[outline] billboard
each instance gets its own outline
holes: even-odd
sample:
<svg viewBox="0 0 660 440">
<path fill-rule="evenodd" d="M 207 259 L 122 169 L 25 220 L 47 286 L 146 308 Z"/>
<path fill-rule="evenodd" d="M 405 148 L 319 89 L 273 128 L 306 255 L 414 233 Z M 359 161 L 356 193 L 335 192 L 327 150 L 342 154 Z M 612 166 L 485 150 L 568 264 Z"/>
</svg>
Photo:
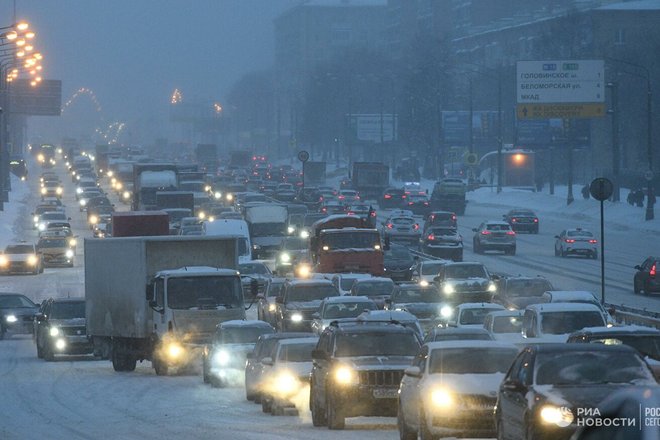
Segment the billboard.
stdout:
<svg viewBox="0 0 660 440">
<path fill-rule="evenodd" d="M 389 114 L 356 114 L 350 115 L 352 128 L 355 130 L 356 139 L 359 141 L 364 141 L 377 143 L 384 142 L 390 142 L 397 139 L 397 119 L 396 115 Z"/>
<path fill-rule="evenodd" d="M 9 87 L 9 111 L 14 114 L 20 114 L 28 116 L 60 116 L 61 112 L 61 80 L 43 80 L 35 86 L 30 86 L 30 80 L 26 79 L 17 79 L 12 81 Z"/>
</svg>

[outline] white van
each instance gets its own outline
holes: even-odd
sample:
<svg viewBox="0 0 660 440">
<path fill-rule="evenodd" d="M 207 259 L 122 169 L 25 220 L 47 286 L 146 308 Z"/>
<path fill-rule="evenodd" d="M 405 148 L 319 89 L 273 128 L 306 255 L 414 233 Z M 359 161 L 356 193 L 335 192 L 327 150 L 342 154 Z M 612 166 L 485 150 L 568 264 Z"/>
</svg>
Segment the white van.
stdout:
<svg viewBox="0 0 660 440">
<path fill-rule="evenodd" d="M 204 234 L 210 236 L 236 236 L 240 237 L 239 242 L 239 263 L 244 263 L 252 260 L 251 249 L 252 247 L 247 223 L 243 220 L 235 219 L 217 219 L 213 221 L 204 221 Z"/>
</svg>

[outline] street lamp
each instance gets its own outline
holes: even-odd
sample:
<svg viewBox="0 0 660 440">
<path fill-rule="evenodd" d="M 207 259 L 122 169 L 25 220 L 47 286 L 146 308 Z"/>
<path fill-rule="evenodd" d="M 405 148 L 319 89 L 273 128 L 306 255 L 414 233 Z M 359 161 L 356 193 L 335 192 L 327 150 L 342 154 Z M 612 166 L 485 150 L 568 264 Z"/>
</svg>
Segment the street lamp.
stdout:
<svg viewBox="0 0 660 440">
<path fill-rule="evenodd" d="M 652 94 L 650 70 L 646 66 L 617 58 L 605 57 L 608 60 L 631 66 L 642 70 L 645 72 L 645 76 L 638 75 L 628 72 L 622 72 L 635 76 L 643 77 L 646 81 L 647 89 L 647 150 L 648 170 L 646 174 L 647 184 L 647 202 L 646 207 L 645 220 L 649 221 L 654 219 L 653 182 L 653 161 L 652 138 Z"/>
</svg>

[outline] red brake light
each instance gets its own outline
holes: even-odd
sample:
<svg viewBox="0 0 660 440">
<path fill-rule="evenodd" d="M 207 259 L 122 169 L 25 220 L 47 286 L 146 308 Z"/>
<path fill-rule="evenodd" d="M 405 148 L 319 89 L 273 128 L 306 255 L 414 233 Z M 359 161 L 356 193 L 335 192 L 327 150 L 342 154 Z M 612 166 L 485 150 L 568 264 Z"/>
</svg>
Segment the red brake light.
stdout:
<svg viewBox="0 0 660 440">
<path fill-rule="evenodd" d="M 452 215 L 452 221 L 456 221 L 457 219 L 456 215 Z"/>
<path fill-rule="evenodd" d="M 533 222 L 536 223 L 538 223 L 539 219 L 538 221 L 538 218 L 534 218 Z"/>
<path fill-rule="evenodd" d="M 394 226 L 390 223 L 386 224 L 386 226 L 388 229 L 392 229 L 393 227 Z"/>
<path fill-rule="evenodd" d="M 490 235 L 491 233 L 491 232 L 487 230 L 484 230 L 480 233 L 483 235 Z"/>
<path fill-rule="evenodd" d="M 406 199 L 408 197 L 405 195 L 406 194 L 402 195 L 402 199 Z"/>
<path fill-rule="evenodd" d="M 327 208 L 325 207 L 324 207 L 320 210 L 323 212 L 327 212 Z"/>
<path fill-rule="evenodd" d="M 409 207 L 410 206 L 414 204 L 414 202 L 408 202 Z"/>
<path fill-rule="evenodd" d="M 386 199 L 391 199 L 392 196 L 389 194 L 385 194 L 384 197 Z"/>
<path fill-rule="evenodd" d="M 429 205 L 429 202 L 424 202 L 424 205 L 427 206 Z"/>
<path fill-rule="evenodd" d="M 373 210 L 370 214 L 371 217 L 376 217 L 376 212 L 374 211 Z"/>
<path fill-rule="evenodd" d="M 656 275 L 656 264 L 653 264 L 649 272 L 649 274 L 651 277 L 655 277 Z"/>
<path fill-rule="evenodd" d="M 434 241 L 435 239 L 435 238 L 434 234 L 429 234 L 427 238 L 430 241 Z"/>
<path fill-rule="evenodd" d="M 509 231 L 507 231 L 506 234 L 509 235 L 515 235 L 515 232 L 511 230 Z"/>
<path fill-rule="evenodd" d="M 573 243 L 576 241 L 573 239 L 566 238 L 565 241 L 567 243 Z"/>
<path fill-rule="evenodd" d="M 419 225 L 418 224 L 414 224 L 413 227 L 414 230 L 418 230 L 419 229 Z"/>
<path fill-rule="evenodd" d="M 354 212 L 350 211 L 346 213 L 348 214 L 346 215 L 350 215 L 348 216 L 354 215 Z"/>
<path fill-rule="evenodd" d="M 589 243 L 593 244 L 597 243 L 597 240 L 595 239 L 591 239 L 590 238 Z"/>
<path fill-rule="evenodd" d="M 512 218 L 512 222 L 517 222 L 517 218 Z"/>
<path fill-rule="evenodd" d="M 341 200 L 342 200 L 346 197 L 344 195 L 340 195 L 338 198 Z"/>
</svg>

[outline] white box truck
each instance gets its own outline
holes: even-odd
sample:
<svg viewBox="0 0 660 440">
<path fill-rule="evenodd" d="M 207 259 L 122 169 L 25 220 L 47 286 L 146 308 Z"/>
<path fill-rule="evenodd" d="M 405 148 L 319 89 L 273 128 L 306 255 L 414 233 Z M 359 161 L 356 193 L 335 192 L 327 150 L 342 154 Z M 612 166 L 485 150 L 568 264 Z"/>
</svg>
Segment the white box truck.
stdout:
<svg viewBox="0 0 660 440">
<path fill-rule="evenodd" d="M 150 360 L 158 375 L 167 374 L 169 367 L 186 367 L 195 359 L 198 351 L 211 340 L 217 324 L 223 321 L 246 318 L 240 275 L 237 271 L 238 237 L 150 236 L 146 237 L 126 237 L 106 239 L 86 239 L 84 243 L 87 333 L 94 344 L 96 355 L 111 359 L 115 371 L 134 371 L 137 361 Z"/>
</svg>

